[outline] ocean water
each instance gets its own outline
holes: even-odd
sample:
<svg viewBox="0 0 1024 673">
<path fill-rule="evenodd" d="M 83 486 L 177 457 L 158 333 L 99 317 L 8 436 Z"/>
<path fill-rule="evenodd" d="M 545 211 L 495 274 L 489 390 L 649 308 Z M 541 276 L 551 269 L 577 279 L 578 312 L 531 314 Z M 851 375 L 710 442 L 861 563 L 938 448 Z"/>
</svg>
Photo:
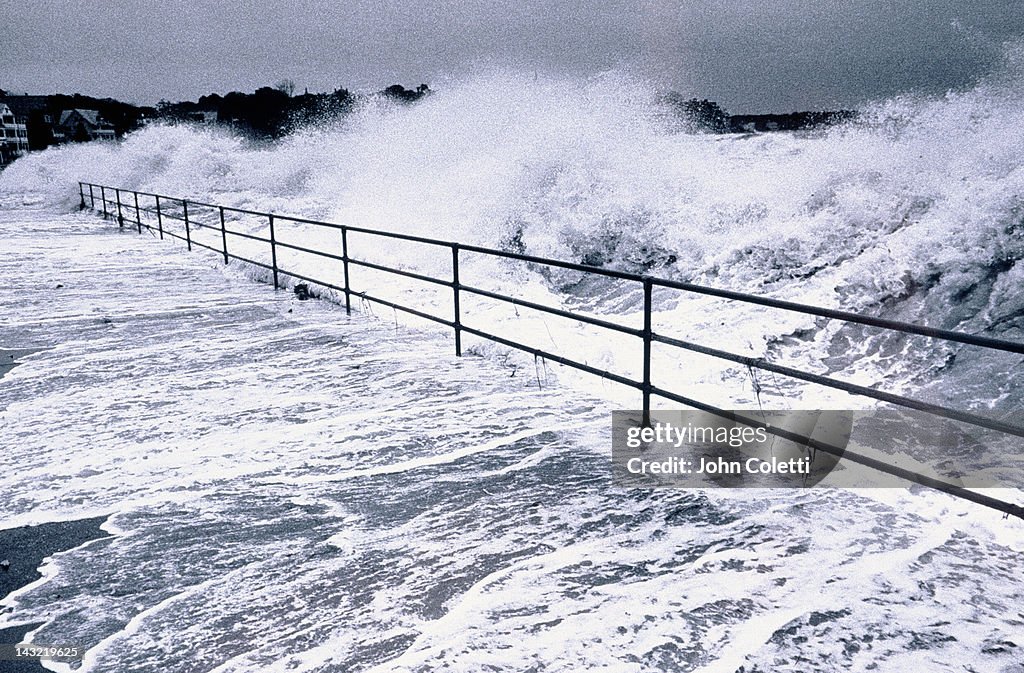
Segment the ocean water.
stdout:
<svg viewBox="0 0 1024 673">
<path fill-rule="evenodd" d="M 354 115 L 313 125 L 274 145 L 253 145 L 225 131 L 183 126 L 151 126 L 114 145 L 68 146 L 24 158 L 2 173 L 0 188 L 5 194 L 34 193 L 58 208 L 77 206 L 79 180 L 240 207 L 428 236 L 625 269 L 976 333 L 1021 338 L 1024 172 L 1021 167 L 1024 77 L 1019 48 L 1008 48 L 1004 65 L 975 88 L 933 99 L 902 98 L 869 105 L 860 121 L 824 132 L 721 136 L 686 133 L 646 83 L 616 73 L 585 80 L 537 78 L 506 71 L 453 82 L 411 108 L 370 101 Z M 659 289 L 655 329 L 720 340 L 735 352 L 834 373 L 853 381 L 996 410 L 1005 414 L 1021 405 L 1018 360 L 952 348 L 923 339 L 888 336 L 812 318 Z M 463 255 L 462 280 L 542 302 L 566 304 L 639 325 L 640 289 L 615 283 L 585 282 L 574 272 L 540 272 L 522 265 Z M 631 376 L 638 371 L 640 350 L 634 337 L 598 339 L 579 325 L 466 297 L 469 324 L 500 325 L 538 347 L 580 354 L 588 361 Z M 856 405 L 848 396 L 751 376 L 709 358 L 658 349 L 656 370 L 721 403 L 754 403 L 757 386 L 763 403 Z M 448 277 L 451 259 L 444 251 L 353 236 L 354 256 Z M 360 269 L 353 282 L 376 294 L 450 312 L 450 297 Z M 338 254 L 338 233 L 279 222 L 280 237 Z M 330 281 L 340 279 L 339 263 L 293 252 L 282 256 L 282 266 Z M 269 260 L 269 247 L 235 238 L 230 246 L 258 260 Z M 265 234 L 266 221 L 242 218 L 229 226 Z M 216 213 L 192 212 L 194 218 L 216 223 Z M 940 373 L 952 386 L 932 385 Z"/>
<path fill-rule="evenodd" d="M 454 82 L 410 108 L 370 101 L 351 117 L 323 121 L 273 145 L 254 145 L 221 130 L 153 125 L 118 143 L 59 147 L 21 159 L 0 175 L 4 235 L 19 253 L 63 269 L 115 245 L 126 252 L 85 281 L 79 300 L 110 316 L 125 308 L 104 290 L 117 277 L 147 316 L 185 310 L 168 274 L 179 267 L 189 295 L 237 305 L 238 314 L 134 325 L 110 336 L 95 323 L 60 349 L 5 377 L 4 443 L 22 469 L 4 474 L 2 526 L 104 513 L 112 536 L 54 559 L 45 581 L 14 597 L 7 620 L 46 621 L 36 640 L 71 634 L 91 647 L 81 671 L 641 671 L 1022 670 L 1021 523 L 928 491 L 626 491 L 612 487 L 607 474 L 608 411 L 637 406 L 634 392 L 467 339 L 470 357 L 454 363 L 448 334 L 381 309 L 350 324 L 333 304 L 309 301 L 287 319 L 287 297 L 247 310 L 246 299 L 274 293 L 247 280 L 265 274 L 139 237 L 127 238 L 93 216 L 65 214 L 78 206 L 77 180 L 569 259 L 1020 341 L 1024 338 L 1024 79 L 1019 50 L 1009 47 L 1004 65 L 973 89 L 926 100 L 910 97 L 876 103 L 854 124 L 808 133 L 720 136 L 686 133 L 645 83 L 614 73 L 586 80 L 536 78 L 507 71 Z M 1020 359 L 665 290 L 656 294 L 656 331 L 1009 420 L 1018 418 L 1024 390 Z M 655 383 L 731 408 L 863 408 L 863 400 L 667 349 L 655 351 Z M 639 325 L 639 288 L 470 256 L 461 270 L 462 281 Z M 465 322 L 635 377 L 641 357 L 638 339 L 600 337 L 584 326 L 480 301 L 464 302 Z M 422 247 L 354 237 L 353 255 L 444 276 L 451 260 Z M 361 270 L 353 281 L 373 294 L 446 312 L 450 296 Z M 25 302 L 8 293 L 7 326 L 24 326 L 43 316 L 77 320 L 80 305 Z M 338 253 L 337 233 L 283 222 L 278 237 Z M 337 282 L 338 264 L 296 254 L 282 257 L 283 267 Z M 233 251 L 268 260 L 269 250 L 235 238 Z M 266 222 L 238 216 L 228 226 L 258 234 Z"/>
</svg>

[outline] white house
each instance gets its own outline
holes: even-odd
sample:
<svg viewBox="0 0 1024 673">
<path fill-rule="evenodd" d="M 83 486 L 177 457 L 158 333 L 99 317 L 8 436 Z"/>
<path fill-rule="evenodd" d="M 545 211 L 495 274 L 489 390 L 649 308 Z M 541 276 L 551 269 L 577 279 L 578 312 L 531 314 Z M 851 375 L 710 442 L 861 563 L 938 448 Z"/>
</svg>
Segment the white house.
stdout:
<svg viewBox="0 0 1024 673">
<path fill-rule="evenodd" d="M 8 105 L 0 103 L 0 166 L 8 164 L 21 155 L 27 153 L 29 148 L 26 124 L 18 122 L 15 116 Z"/>
</svg>

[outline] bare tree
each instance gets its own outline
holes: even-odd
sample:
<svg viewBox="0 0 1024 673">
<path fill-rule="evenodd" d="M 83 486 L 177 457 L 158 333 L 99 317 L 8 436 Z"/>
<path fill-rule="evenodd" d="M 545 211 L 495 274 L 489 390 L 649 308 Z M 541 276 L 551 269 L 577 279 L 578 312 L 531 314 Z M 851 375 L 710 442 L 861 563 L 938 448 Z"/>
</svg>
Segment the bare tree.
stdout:
<svg viewBox="0 0 1024 673">
<path fill-rule="evenodd" d="M 284 93 L 289 97 L 293 95 L 295 88 L 295 84 L 293 80 L 289 79 L 283 79 L 275 85 L 275 89 Z"/>
</svg>

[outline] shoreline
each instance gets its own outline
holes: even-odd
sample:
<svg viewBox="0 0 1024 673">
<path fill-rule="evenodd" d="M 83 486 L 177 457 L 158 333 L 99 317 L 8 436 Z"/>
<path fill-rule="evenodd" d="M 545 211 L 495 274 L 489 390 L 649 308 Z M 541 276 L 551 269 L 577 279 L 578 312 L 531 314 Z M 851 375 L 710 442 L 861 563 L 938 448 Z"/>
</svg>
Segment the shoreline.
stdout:
<svg viewBox="0 0 1024 673">
<path fill-rule="evenodd" d="M 30 660 L 18 661 L 0 660 L 0 672 L 5 673 L 49 673 L 49 669 L 44 668 L 39 660 Z M 23 642 L 27 633 L 42 626 L 43 622 L 37 622 L 8 627 L 0 629 L 0 644 L 15 644 Z"/>
<path fill-rule="evenodd" d="M 44 561 L 55 554 L 73 549 L 93 540 L 110 536 L 100 527 L 108 520 L 107 515 L 78 520 L 50 522 L 0 530 L 0 602 L 6 601 L 12 594 L 42 578 L 43 574 L 40 569 Z M 0 645 L 14 645 L 22 642 L 27 633 L 44 625 L 40 622 L 8 625 L 0 629 Z M 0 671 L 7 673 L 23 673 L 48 671 L 37 660 L 23 661 L 0 661 Z M 17 615 L 10 605 L 4 605 L 0 610 L 2 617 L 8 619 Z"/>
<path fill-rule="evenodd" d="M 23 363 L 17 359 L 36 353 L 44 349 L 38 347 L 10 348 L 0 347 L 0 380 L 16 366 Z"/>
</svg>

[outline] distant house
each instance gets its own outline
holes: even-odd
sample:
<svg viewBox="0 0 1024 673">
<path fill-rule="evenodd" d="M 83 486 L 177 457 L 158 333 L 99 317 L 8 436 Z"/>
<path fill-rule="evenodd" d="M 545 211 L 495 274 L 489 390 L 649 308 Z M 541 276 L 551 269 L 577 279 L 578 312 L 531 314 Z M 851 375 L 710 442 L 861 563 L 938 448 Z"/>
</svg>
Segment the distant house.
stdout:
<svg viewBox="0 0 1024 673">
<path fill-rule="evenodd" d="M 57 114 L 51 108 L 48 96 L 40 95 L 8 95 L 0 98 L 0 102 L 8 105 L 18 119 L 26 124 L 30 151 L 44 149 L 53 143 L 53 129 Z"/>
<path fill-rule="evenodd" d="M 210 125 L 215 125 L 218 121 L 218 112 L 215 110 L 201 110 L 185 113 L 184 118 L 188 121 L 199 124 Z"/>
<path fill-rule="evenodd" d="M 28 120 L 32 115 L 37 115 L 47 123 L 52 124 L 54 120 L 50 113 L 48 101 L 49 96 L 41 95 L 16 95 L 10 94 L 0 98 L 0 104 L 7 104 L 13 112 L 15 116 L 23 120 Z"/>
<path fill-rule="evenodd" d="M 0 166 L 7 165 L 23 154 L 27 152 L 29 148 L 26 124 L 16 117 L 8 105 L 0 103 Z"/>
<path fill-rule="evenodd" d="M 57 142 L 66 141 L 115 140 L 115 131 L 113 125 L 102 119 L 96 110 L 79 109 L 63 110 L 54 132 L 54 138 Z"/>
</svg>

